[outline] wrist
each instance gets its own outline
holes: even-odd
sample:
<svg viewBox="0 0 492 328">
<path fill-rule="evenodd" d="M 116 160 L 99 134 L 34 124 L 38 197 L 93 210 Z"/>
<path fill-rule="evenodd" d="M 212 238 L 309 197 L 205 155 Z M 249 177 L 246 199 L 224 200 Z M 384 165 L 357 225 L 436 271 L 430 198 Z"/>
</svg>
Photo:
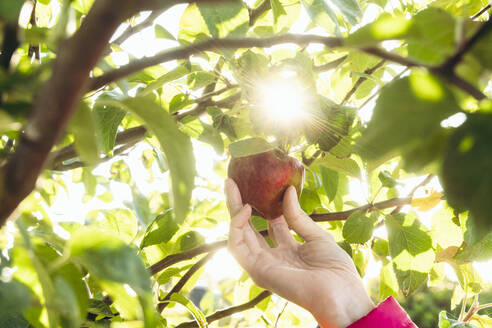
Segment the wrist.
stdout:
<svg viewBox="0 0 492 328">
<path fill-rule="evenodd" d="M 319 301 L 309 309 L 308 309 L 322 328 L 339 328 L 346 327 L 365 316 L 376 307 L 363 287 L 362 289 L 357 291 L 353 289 L 347 289 L 348 293 L 339 294 L 334 297 L 330 297 L 326 300 L 318 299 Z"/>
</svg>

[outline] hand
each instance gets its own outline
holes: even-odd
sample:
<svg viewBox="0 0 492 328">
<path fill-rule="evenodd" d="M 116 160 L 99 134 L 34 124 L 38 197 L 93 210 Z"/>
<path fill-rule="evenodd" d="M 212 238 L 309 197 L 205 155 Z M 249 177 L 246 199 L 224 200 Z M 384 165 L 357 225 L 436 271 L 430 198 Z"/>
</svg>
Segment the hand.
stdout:
<svg viewBox="0 0 492 328">
<path fill-rule="evenodd" d="M 264 239 L 250 224 L 251 207 L 242 203 L 240 192 L 233 180 L 227 179 L 225 186 L 228 206 L 232 219 L 230 229 L 228 248 L 239 263 L 248 273 L 257 285 L 271 291 L 311 312 L 321 327 L 345 327 L 362 317 L 372 310 L 374 306 L 365 289 L 352 260 L 345 251 L 338 246 L 332 236 L 320 227 L 300 208 L 294 187 L 289 187 L 283 198 L 283 215 L 273 220 L 269 220 L 269 235 L 275 244 L 275 248 L 270 247 Z M 305 240 L 304 244 L 297 242 L 289 231 L 289 227 Z"/>
</svg>

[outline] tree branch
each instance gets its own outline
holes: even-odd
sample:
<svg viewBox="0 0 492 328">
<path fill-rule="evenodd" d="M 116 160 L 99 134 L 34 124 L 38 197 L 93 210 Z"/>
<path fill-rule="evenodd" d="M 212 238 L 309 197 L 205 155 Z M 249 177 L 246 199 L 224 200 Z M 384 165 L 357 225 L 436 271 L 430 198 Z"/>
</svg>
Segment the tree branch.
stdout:
<svg viewBox="0 0 492 328">
<path fill-rule="evenodd" d="M 215 251 L 209 253 L 204 257 L 193 265 L 183 276 L 176 284 L 171 290 L 158 304 L 158 312 L 161 313 L 169 303 L 169 299 L 170 299 L 172 294 L 177 293 L 183 288 L 186 283 L 193 275 L 197 271 L 207 263 L 215 253 Z"/>
<path fill-rule="evenodd" d="M 270 0 L 264 0 L 262 3 L 255 8 L 249 10 L 249 17 L 250 15 L 249 25 L 250 27 L 254 25 L 259 18 L 267 11 L 271 9 L 271 5 Z"/>
<path fill-rule="evenodd" d="M 247 302 L 237 306 L 233 306 L 222 310 L 217 311 L 214 313 L 206 317 L 207 323 L 210 323 L 239 312 L 243 312 L 244 311 L 252 308 L 272 294 L 270 291 L 265 290 L 257 296 L 251 300 Z M 192 328 L 199 327 L 196 321 L 190 321 L 178 325 L 174 328 Z"/>
<path fill-rule="evenodd" d="M 183 252 L 169 255 L 162 260 L 154 264 L 148 268 L 151 274 L 154 275 L 168 267 L 179 262 L 191 259 L 196 256 L 205 253 L 210 252 L 214 252 L 221 248 L 226 247 L 227 243 L 227 240 L 206 244 L 204 244 L 196 247 L 190 250 Z"/>
<path fill-rule="evenodd" d="M 357 80 L 354 85 L 351 89 L 346 95 L 342 101 L 341 104 L 342 105 L 346 104 L 361 85 L 363 82 L 367 80 L 367 77 L 363 76 L 362 76 L 357 79 Z M 364 74 L 369 75 L 373 74 L 375 71 L 384 65 L 386 61 L 382 60 L 374 66 L 369 68 L 364 71 Z"/>
<path fill-rule="evenodd" d="M 333 37 L 327 37 L 316 35 L 308 35 L 285 34 L 264 38 L 214 38 L 199 42 L 186 46 L 173 48 L 162 52 L 152 57 L 148 57 L 137 60 L 119 68 L 109 71 L 102 75 L 92 79 L 88 89 L 91 90 L 96 90 L 108 84 L 146 68 L 168 61 L 178 59 L 184 59 L 196 53 L 209 50 L 215 50 L 236 48 L 269 47 L 277 44 L 286 43 L 292 43 L 302 45 L 313 43 L 319 43 L 331 47 L 342 46 L 342 39 Z"/>
<path fill-rule="evenodd" d="M 196 116 L 200 115 L 205 111 L 207 106 L 215 105 L 221 107 L 226 107 L 231 105 L 237 101 L 240 97 L 240 93 L 236 93 L 219 101 L 213 101 L 210 99 L 214 96 L 219 95 L 229 90 L 237 87 L 237 85 L 230 85 L 219 90 L 206 93 L 201 97 L 196 99 L 197 106 L 190 110 L 182 111 L 173 113 L 178 121 L 182 120 L 185 116 Z M 53 152 L 49 156 L 46 167 L 53 170 L 64 171 L 79 167 L 85 166 L 85 164 L 81 162 L 77 162 L 65 165 L 64 162 L 72 159 L 78 157 L 78 155 L 73 144 L 71 144 Z M 121 132 L 116 135 L 114 156 L 122 153 L 122 151 L 117 152 L 123 147 L 115 148 L 119 146 L 131 145 L 131 146 L 144 139 L 147 129 L 143 126 L 138 126 Z M 113 157 L 105 157 L 102 161 L 108 160 Z"/>
<path fill-rule="evenodd" d="M 477 41 L 485 35 L 492 30 L 492 19 L 489 18 L 489 20 L 481 24 L 481 25 L 473 35 L 473 36 L 468 39 L 464 40 L 460 45 L 454 55 L 449 58 L 443 63 L 439 69 L 443 72 L 452 72 L 457 64 L 461 61 L 464 55 L 475 45 Z"/>
</svg>

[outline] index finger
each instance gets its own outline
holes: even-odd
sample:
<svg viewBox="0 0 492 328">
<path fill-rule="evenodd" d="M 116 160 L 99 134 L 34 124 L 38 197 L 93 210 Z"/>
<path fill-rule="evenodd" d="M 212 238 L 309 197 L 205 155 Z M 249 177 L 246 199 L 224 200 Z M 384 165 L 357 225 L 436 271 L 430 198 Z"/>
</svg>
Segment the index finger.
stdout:
<svg viewBox="0 0 492 328">
<path fill-rule="evenodd" d="M 236 215 L 243 207 L 243 205 L 241 195 L 236 183 L 231 179 L 230 178 L 225 180 L 225 190 L 227 202 L 227 206 L 229 210 L 231 217 Z"/>
</svg>

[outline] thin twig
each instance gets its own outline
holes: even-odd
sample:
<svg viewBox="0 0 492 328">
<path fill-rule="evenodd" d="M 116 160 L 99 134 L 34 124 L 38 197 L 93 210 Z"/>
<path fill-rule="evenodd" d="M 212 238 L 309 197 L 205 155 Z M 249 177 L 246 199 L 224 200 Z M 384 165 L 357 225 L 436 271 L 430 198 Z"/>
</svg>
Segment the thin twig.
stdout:
<svg viewBox="0 0 492 328">
<path fill-rule="evenodd" d="M 434 174 L 428 174 L 420 183 L 415 186 L 407 196 L 408 197 L 412 199 L 413 199 L 415 193 L 419 188 L 424 186 L 428 184 L 434 177 Z M 391 213 L 392 215 L 396 214 L 400 212 L 402 208 L 402 206 L 397 206 Z"/>
<path fill-rule="evenodd" d="M 287 301 L 286 301 L 282 309 L 278 315 L 275 321 L 274 328 L 277 328 L 278 324 L 283 313 L 284 313 L 287 306 L 289 302 Z"/>
<path fill-rule="evenodd" d="M 28 54 L 29 58 L 32 58 L 33 53 L 34 54 L 34 58 L 39 61 L 40 59 L 40 46 L 39 44 L 35 45 L 29 45 Z M 33 6 L 30 19 L 30 23 L 32 27 L 36 27 L 37 26 L 36 17 L 36 12 L 37 0 L 33 0 Z"/>
<path fill-rule="evenodd" d="M 352 96 L 367 78 L 366 76 L 362 76 L 357 79 L 357 80 L 352 88 L 351 88 L 342 101 L 341 104 L 342 105 L 346 104 L 350 99 Z M 386 61 L 382 60 L 379 62 L 374 66 L 369 68 L 364 71 L 364 74 L 369 75 L 373 74 L 373 73 L 384 65 Z"/>
<path fill-rule="evenodd" d="M 111 42 L 111 44 L 115 44 L 119 46 L 128 39 L 128 38 L 137 33 L 148 27 L 152 26 L 152 25 L 156 18 L 157 18 L 167 9 L 159 9 L 161 10 L 156 10 L 154 11 L 147 17 L 141 22 L 138 24 L 133 26 L 129 25 L 127 27 L 116 39 Z"/>
<path fill-rule="evenodd" d="M 381 87 L 373 93 L 370 97 L 365 100 L 363 104 L 359 107 L 359 110 L 366 106 L 370 101 L 380 93 L 383 88 L 384 87 Z M 401 77 L 403 74 L 409 70 L 409 68 L 408 67 L 404 69 L 393 78 L 392 81 L 393 81 Z"/>
<path fill-rule="evenodd" d="M 251 300 L 245 303 L 235 306 L 230 307 L 222 310 L 217 311 L 214 313 L 206 317 L 207 324 L 232 315 L 236 313 L 245 311 L 252 308 L 272 294 L 270 291 L 265 290 L 257 296 Z M 182 323 L 174 328 L 192 328 L 199 327 L 196 321 L 190 321 L 188 322 Z"/>
<path fill-rule="evenodd" d="M 202 267 L 207 263 L 215 253 L 215 251 L 209 253 L 204 257 L 194 264 L 182 277 L 171 290 L 158 304 L 158 312 L 161 313 L 169 303 L 168 301 L 170 300 L 172 294 L 177 293 L 181 290 L 189 279 Z"/>
<path fill-rule="evenodd" d="M 302 161 L 305 166 L 309 166 L 324 152 L 320 149 L 318 149 L 311 157 L 307 158 L 304 157 L 304 154 Z"/>
<path fill-rule="evenodd" d="M 473 20 L 477 19 L 479 17 L 484 13 L 491 8 L 492 5 L 490 3 L 487 5 L 474 15 L 470 18 Z"/>
</svg>

